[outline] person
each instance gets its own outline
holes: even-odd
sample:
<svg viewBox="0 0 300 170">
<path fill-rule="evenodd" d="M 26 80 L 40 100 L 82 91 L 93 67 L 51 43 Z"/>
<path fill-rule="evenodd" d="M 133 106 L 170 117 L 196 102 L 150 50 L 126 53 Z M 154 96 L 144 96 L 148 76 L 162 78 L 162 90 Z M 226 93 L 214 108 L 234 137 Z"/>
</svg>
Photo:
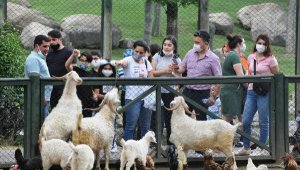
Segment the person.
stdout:
<svg viewBox="0 0 300 170">
<path fill-rule="evenodd" d="M 205 101 L 204 102 L 205 104 L 206 102 L 209 107 L 208 106 L 208 111 L 213 113 L 215 115 L 219 117 L 221 117 L 221 113 L 220 113 L 221 108 L 220 91 L 220 85 L 218 84 L 216 84 L 211 86 L 210 97 Z M 211 120 L 214 118 L 211 118 L 208 114 L 207 116 L 207 120 Z"/>
<path fill-rule="evenodd" d="M 92 63 L 91 61 L 92 68 L 93 66 L 92 73 L 94 76 L 95 77 L 99 77 L 100 75 L 99 71 L 100 63 L 103 58 L 100 52 L 96 51 L 91 51 L 91 55 L 93 59 Z"/>
<path fill-rule="evenodd" d="M 181 62 L 181 61 L 178 54 L 177 47 L 177 41 L 175 37 L 171 35 L 168 35 L 163 39 L 162 44 L 162 50 L 157 53 L 153 56 L 152 62 L 153 72 L 154 77 L 174 77 L 174 72 L 173 63 L 178 64 L 182 63 Z M 163 119 L 166 127 L 167 133 L 167 144 L 169 145 L 173 144 L 169 141 L 169 139 L 171 132 L 171 121 L 172 111 L 169 111 L 163 107 L 162 109 Z M 175 95 L 175 94 L 170 92 L 162 87 L 161 92 L 161 97 L 163 102 L 165 106 L 169 107 L 170 103 L 174 99 Z M 176 85 L 172 85 L 171 87 L 175 89 L 177 88 Z"/>
<path fill-rule="evenodd" d="M 230 123 L 232 123 L 234 117 L 242 113 L 242 109 L 243 97 L 244 86 L 247 86 L 246 82 L 245 84 L 223 84 L 221 87 L 221 92 L 220 97 L 221 101 L 222 115 L 224 120 Z M 222 70 L 223 76 L 242 76 L 246 73 L 241 63 L 240 56 L 238 55 L 246 49 L 245 40 L 239 35 L 233 35 L 235 36 L 228 35 L 227 37 L 228 41 L 228 45 L 231 50 L 227 55 L 225 58 L 223 65 L 223 69 Z"/>
<path fill-rule="evenodd" d="M 25 77 L 28 78 L 30 73 L 37 73 L 39 74 L 41 78 L 49 78 L 50 74 L 45 60 L 45 56 L 46 56 L 49 50 L 50 43 L 50 39 L 47 36 L 43 35 L 37 35 L 34 40 L 33 46 L 33 50 L 27 58 L 25 62 L 24 73 L 25 71 Z M 49 105 L 51 93 L 53 87 L 49 85 L 47 85 L 46 87 L 45 85 L 44 98 L 44 102 L 43 100 L 44 105 L 42 117 L 44 118 L 48 115 L 49 111 Z"/>
<path fill-rule="evenodd" d="M 146 52 L 149 51 L 148 45 L 143 41 L 139 40 L 134 42 L 133 47 L 134 54 L 119 61 L 116 61 L 116 65 L 120 66 L 124 68 L 124 77 L 127 78 L 141 78 L 141 79 L 149 77 L 153 77 L 152 71 L 152 67 L 150 63 L 145 56 Z M 135 131 L 138 120 L 140 119 L 139 124 L 141 131 L 141 138 L 148 132 L 150 128 L 151 118 L 151 114 L 152 114 L 151 110 L 144 107 L 144 100 L 140 100 L 131 107 L 126 110 L 126 123 L 124 133 L 124 140 L 133 139 L 133 135 Z M 128 104 L 138 96 L 147 90 L 148 86 L 126 86 L 125 100 L 125 104 Z"/>
<path fill-rule="evenodd" d="M 206 31 L 200 30 L 194 33 L 194 45 L 192 49 L 187 52 L 181 64 L 178 64 L 178 66 L 174 65 L 175 72 L 181 74 L 187 71 L 187 77 L 192 77 L 215 76 L 221 76 L 222 73 L 221 68 L 219 57 L 214 54 L 209 48 L 210 36 Z M 185 89 L 183 90 L 183 94 L 196 102 L 206 108 L 209 107 L 203 103 L 203 99 L 207 99 L 210 95 L 210 90 L 211 84 L 202 84 L 200 85 L 187 85 Z M 196 120 L 206 120 L 206 115 L 204 112 L 188 103 L 191 112 L 194 108 L 196 113 Z"/>
<path fill-rule="evenodd" d="M 259 120 L 260 135 L 259 140 L 261 143 L 266 144 L 268 138 L 269 132 L 269 116 L 270 112 L 269 105 L 269 93 L 263 96 L 256 93 L 253 89 L 253 83 L 250 83 L 248 89 L 247 93 L 247 97 L 243 113 L 243 117 L 242 119 L 243 125 L 243 129 L 247 134 L 251 135 L 251 126 L 255 113 L 258 112 Z M 249 68 L 252 76 L 254 72 L 254 60 L 256 60 L 256 75 L 270 75 L 278 73 L 279 69 L 277 60 L 273 54 L 271 48 L 270 38 L 266 35 L 262 34 L 257 37 L 253 50 L 253 53 L 248 56 L 248 60 Z M 243 143 L 244 147 L 240 150 L 239 149 L 238 155 L 249 155 L 251 152 L 249 139 L 243 137 Z"/>
<path fill-rule="evenodd" d="M 77 72 L 80 77 L 93 77 L 92 71 L 88 70 L 88 69 L 92 61 L 92 57 L 88 52 L 84 52 L 80 54 L 80 52 L 78 49 L 74 49 L 73 52 L 68 59 L 65 64 L 66 69 L 69 71 L 73 71 Z M 77 94 L 82 103 L 83 111 L 82 110 L 83 117 L 91 117 L 93 112 L 91 110 L 87 110 L 84 108 L 93 108 L 97 107 L 96 100 L 93 91 L 94 90 L 92 86 L 81 85 L 76 87 L 77 89 Z M 72 65 L 72 61 L 74 61 L 75 57 L 78 57 L 79 61 L 79 66 L 75 65 Z"/>
<path fill-rule="evenodd" d="M 50 50 L 46 57 L 46 62 L 49 69 L 49 72 L 51 76 L 59 77 L 63 76 L 68 73 L 67 69 L 65 67 L 65 63 L 69 57 L 72 53 L 73 50 L 64 46 L 62 42 L 62 36 L 60 32 L 56 30 L 51 30 L 53 31 L 48 32 L 48 37 L 50 40 Z M 54 86 L 51 95 L 50 105 L 53 109 L 57 104 L 63 92 L 63 86 Z"/>
</svg>

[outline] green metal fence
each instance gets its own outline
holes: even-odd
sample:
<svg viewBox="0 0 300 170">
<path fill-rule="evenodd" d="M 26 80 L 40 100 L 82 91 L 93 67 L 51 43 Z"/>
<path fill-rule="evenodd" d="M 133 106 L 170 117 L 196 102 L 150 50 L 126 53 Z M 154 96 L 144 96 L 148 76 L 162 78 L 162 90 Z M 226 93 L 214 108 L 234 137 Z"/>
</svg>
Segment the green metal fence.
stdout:
<svg viewBox="0 0 300 170">
<path fill-rule="evenodd" d="M 181 93 L 176 91 L 169 87 L 169 85 L 176 84 L 182 85 L 193 84 L 225 84 L 251 82 L 267 82 L 271 84 L 270 99 L 270 127 L 269 140 L 268 144 L 263 144 L 258 141 L 257 136 L 249 135 L 245 134 L 242 130 L 238 130 L 238 133 L 249 139 L 270 153 L 267 155 L 259 155 L 252 158 L 267 161 L 274 161 L 279 160 L 283 156 L 285 152 L 291 152 L 291 146 L 289 146 L 288 136 L 295 131 L 287 125 L 294 120 L 289 117 L 290 114 L 295 119 L 295 112 L 289 112 L 288 108 L 288 104 L 295 102 L 288 99 L 288 94 L 296 92 L 291 86 L 291 83 L 300 83 L 300 76 L 285 77 L 282 73 L 274 76 L 259 76 L 253 77 L 249 76 L 237 77 L 214 77 L 192 78 L 174 78 L 170 79 L 160 78 L 149 78 L 142 81 L 139 79 L 109 79 L 87 78 L 83 78 L 83 85 L 148 85 L 152 87 L 134 100 L 133 103 L 142 98 L 149 95 L 152 91 L 156 91 L 156 101 L 160 101 L 160 91 L 162 87 L 164 87 L 177 95 L 182 95 Z M 29 157 L 33 155 L 33 147 L 41 126 L 41 104 L 44 86 L 49 84 L 54 85 L 63 85 L 64 82 L 52 79 L 40 79 L 38 75 L 33 75 L 28 79 L 0 79 L 0 87 L 15 86 L 24 88 L 24 98 L 21 99 L 24 101 L 24 107 L 20 108 L 24 113 L 24 130 L 23 143 L 18 146 L 0 146 L 0 167 L 6 167 L 14 162 L 14 150 L 18 147 L 24 148 L 25 156 Z M 156 155 L 155 160 L 157 162 L 167 162 L 164 138 L 165 133 L 161 134 L 161 126 L 160 122 L 161 106 L 160 102 L 156 102 L 156 127 L 156 133 L 158 145 L 159 146 L 155 151 Z M 119 164 L 119 153 L 114 153 L 111 158 L 111 163 L 115 164 Z M 203 161 L 203 158 L 197 158 L 190 154 L 188 156 L 189 162 L 198 161 Z M 184 98 L 193 105 L 202 109 L 204 108 L 188 98 Z M 121 112 L 125 111 L 132 103 L 117 110 Z M 224 155 L 221 154 L 216 156 L 216 160 L 224 160 Z M 248 157 L 236 156 L 236 160 L 246 160 Z M 1 97 L 1 101 L 6 99 Z M 204 111 L 209 114 L 207 110 Z"/>
</svg>

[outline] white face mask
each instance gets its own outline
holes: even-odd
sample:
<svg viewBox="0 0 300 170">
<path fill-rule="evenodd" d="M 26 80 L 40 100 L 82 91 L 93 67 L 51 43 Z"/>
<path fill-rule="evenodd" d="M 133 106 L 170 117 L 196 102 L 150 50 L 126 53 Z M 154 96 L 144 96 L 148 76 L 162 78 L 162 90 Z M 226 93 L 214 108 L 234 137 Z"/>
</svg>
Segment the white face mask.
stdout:
<svg viewBox="0 0 300 170">
<path fill-rule="evenodd" d="M 91 65 L 94 67 L 92 68 L 99 67 L 101 63 L 100 60 L 101 59 L 96 59 L 98 60 L 92 60 Z"/>
<path fill-rule="evenodd" d="M 265 52 L 266 48 L 266 46 L 261 44 L 256 44 L 256 49 L 258 53 L 262 53 Z"/>
<path fill-rule="evenodd" d="M 203 50 L 200 45 L 196 44 L 194 44 L 193 47 L 194 50 L 195 48 L 195 51 L 200 52 Z"/>
<path fill-rule="evenodd" d="M 242 52 L 246 50 L 246 44 L 244 43 L 242 43 L 242 46 L 240 48 L 240 52 Z"/>
<path fill-rule="evenodd" d="M 113 73 L 113 71 L 111 70 L 102 70 L 102 74 L 106 77 L 110 77 Z"/>
<path fill-rule="evenodd" d="M 168 52 L 164 50 L 163 51 L 164 55 L 167 56 L 172 56 L 174 52 L 173 51 L 173 50 Z"/>
<path fill-rule="evenodd" d="M 45 56 L 41 51 L 38 45 L 38 50 L 37 54 L 41 57 L 44 58 Z"/>
</svg>

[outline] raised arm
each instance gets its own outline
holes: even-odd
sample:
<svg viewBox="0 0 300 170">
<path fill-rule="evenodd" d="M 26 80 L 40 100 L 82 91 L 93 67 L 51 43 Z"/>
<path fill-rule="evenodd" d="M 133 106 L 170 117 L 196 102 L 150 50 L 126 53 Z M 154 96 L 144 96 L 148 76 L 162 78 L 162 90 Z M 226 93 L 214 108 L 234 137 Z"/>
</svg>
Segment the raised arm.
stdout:
<svg viewBox="0 0 300 170">
<path fill-rule="evenodd" d="M 74 49 L 73 52 L 66 62 L 65 65 L 66 68 L 68 72 L 72 71 L 73 69 L 72 60 L 73 62 L 74 58 L 80 55 L 80 50 L 76 49 Z"/>
</svg>

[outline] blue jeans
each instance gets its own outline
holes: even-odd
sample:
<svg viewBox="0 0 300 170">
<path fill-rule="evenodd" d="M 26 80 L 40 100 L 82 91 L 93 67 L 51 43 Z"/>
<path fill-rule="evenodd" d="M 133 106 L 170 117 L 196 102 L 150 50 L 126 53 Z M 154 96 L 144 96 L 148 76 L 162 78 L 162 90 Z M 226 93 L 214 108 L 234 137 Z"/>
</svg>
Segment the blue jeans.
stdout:
<svg viewBox="0 0 300 170">
<path fill-rule="evenodd" d="M 256 94 L 253 90 L 248 90 L 247 95 L 246 103 L 245 104 L 243 113 L 242 118 L 243 125 L 243 129 L 246 133 L 251 135 L 251 126 L 255 114 L 257 110 L 258 112 L 259 118 L 259 122 L 260 134 L 259 141 L 265 144 L 267 140 L 269 133 L 269 112 L 270 114 L 269 105 L 269 93 L 265 96 L 261 96 Z M 247 138 L 243 138 L 244 147 L 246 148 L 250 148 L 250 142 Z"/>
<path fill-rule="evenodd" d="M 46 104 L 44 104 L 43 112 L 42 117 L 42 119 L 44 119 L 48 116 L 49 112 L 49 108 L 50 104 L 49 102 Z"/>
<path fill-rule="evenodd" d="M 152 111 L 143 107 L 144 101 L 142 100 L 134 104 L 133 106 L 126 110 L 126 123 L 124 133 L 124 140 L 126 141 L 130 139 L 133 139 L 133 137 L 136 127 L 136 126 L 139 121 L 139 127 L 141 130 L 141 137 L 143 137 L 150 129 L 151 119 Z M 133 100 L 127 99 L 125 99 L 125 104 L 127 104 L 131 102 Z"/>
</svg>

